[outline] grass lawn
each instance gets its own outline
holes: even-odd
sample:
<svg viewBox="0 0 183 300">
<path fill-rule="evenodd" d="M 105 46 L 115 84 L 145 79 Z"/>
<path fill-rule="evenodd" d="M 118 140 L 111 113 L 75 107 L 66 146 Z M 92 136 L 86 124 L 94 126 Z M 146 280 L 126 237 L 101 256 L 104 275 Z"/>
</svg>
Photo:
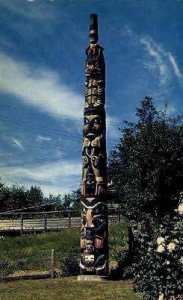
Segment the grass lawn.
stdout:
<svg viewBox="0 0 183 300">
<path fill-rule="evenodd" d="M 0 261 L 7 261 L 11 266 L 14 262 L 18 264 L 18 268 L 22 269 L 35 270 L 50 270 L 50 261 L 51 249 L 55 249 L 55 267 L 60 269 L 62 259 L 72 253 L 75 257 L 79 257 L 79 229 L 70 228 L 58 232 L 44 233 L 40 234 L 30 235 L 11 237 L 5 237 L 2 239 L 0 239 Z"/>
<path fill-rule="evenodd" d="M 79 229 L 70 228 L 57 232 L 39 234 L 13 237 L 4 237 L 0 239 L 0 280 L 2 277 L 2 270 L 8 270 L 7 274 L 23 270 L 33 271 L 38 270 L 50 270 L 50 257 L 51 249 L 55 249 L 55 267 L 62 270 L 63 266 L 63 259 L 67 257 L 76 259 L 77 267 L 80 255 L 79 243 L 80 231 Z M 115 299 L 134 300 L 141 299 L 140 295 L 133 292 L 131 281 L 117 281 L 95 282 L 83 282 L 77 281 L 77 277 L 61 277 L 63 278 L 52 279 L 26 280 L 7 282 L 0 282 L 0 300 L 17 300 L 32 299 L 37 300 L 41 299 L 48 300 L 72 300 L 88 300 L 95 300 L 100 299 L 111 300 Z M 119 260 L 121 255 L 127 248 L 127 233 L 125 225 L 121 223 L 117 223 L 109 226 L 109 238 L 110 256 L 109 260 L 111 265 Z M 3 262 L 5 262 L 9 269 L 3 268 Z"/>
<path fill-rule="evenodd" d="M 44 233 L 40 234 L 30 235 L 11 237 L 4 237 L 0 239 L 0 261 L 6 261 L 9 265 L 13 265 L 14 261 L 18 263 L 18 268 L 21 270 L 25 269 L 32 270 L 50 270 L 50 261 L 51 249 L 55 249 L 55 267 L 59 269 L 62 267 L 62 262 L 64 258 L 68 257 L 72 257 L 78 260 L 80 256 L 79 237 L 80 239 L 80 229 L 72 228 L 68 228 L 58 232 Z M 123 223 L 119 223 L 109 225 L 109 237 L 110 257 L 110 261 L 115 261 L 127 247 L 126 229 Z M 1 264 L 0 267 L 1 270 Z"/>
<path fill-rule="evenodd" d="M 133 293 L 131 282 L 127 281 L 117 281 L 95 282 L 78 282 L 76 277 L 67 277 L 69 278 L 52 279 L 19 281 L 6 283 L 0 283 L 0 299 L 3 300 L 27 300 L 31 299 L 38 300 L 88 300 L 121 300 L 119 299 L 128 300 L 140 300 L 141 298 L 140 294 Z"/>
</svg>

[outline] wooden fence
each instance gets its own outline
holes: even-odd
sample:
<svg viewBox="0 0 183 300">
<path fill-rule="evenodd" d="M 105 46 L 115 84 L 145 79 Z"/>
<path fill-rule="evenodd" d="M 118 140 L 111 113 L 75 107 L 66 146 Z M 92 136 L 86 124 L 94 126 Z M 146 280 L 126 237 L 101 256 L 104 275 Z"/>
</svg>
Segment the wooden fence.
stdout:
<svg viewBox="0 0 183 300">
<path fill-rule="evenodd" d="M 0 234 L 7 233 L 21 233 L 19 234 L 30 233 L 52 231 L 58 231 L 64 228 L 76 228 L 81 226 L 81 222 L 80 211 L 72 210 L 67 210 L 63 211 L 39 212 L 10 213 L 0 213 Z M 108 217 L 109 223 L 116 222 L 121 219 L 121 215 L 120 210 L 113 209 L 109 209 L 109 215 Z"/>
</svg>

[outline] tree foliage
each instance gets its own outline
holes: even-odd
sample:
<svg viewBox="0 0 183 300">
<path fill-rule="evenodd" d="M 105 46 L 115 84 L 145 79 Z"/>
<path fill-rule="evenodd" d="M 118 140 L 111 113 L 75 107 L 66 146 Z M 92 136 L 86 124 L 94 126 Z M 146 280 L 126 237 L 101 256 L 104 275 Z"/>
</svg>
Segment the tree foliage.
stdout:
<svg viewBox="0 0 183 300">
<path fill-rule="evenodd" d="M 45 199 L 45 203 L 49 206 L 50 204 L 54 210 L 64 210 L 71 209 L 75 210 L 80 209 L 80 189 L 76 189 L 76 190 L 71 191 L 71 193 L 65 194 L 62 196 L 61 194 L 55 195 L 50 194 L 48 198 L 47 196 Z"/>
<path fill-rule="evenodd" d="M 40 187 L 36 186 L 31 186 L 29 190 L 23 186 L 16 186 L 14 185 L 10 187 L 8 186 L 4 183 L 0 182 L 0 211 L 7 211 L 21 209 L 31 207 L 38 207 L 44 204 L 45 199 L 42 191 Z"/>
<path fill-rule="evenodd" d="M 36 210 L 45 210 L 43 209 L 52 210 L 60 210 L 73 209 L 75 210 L 80 208 L 80 189 L 75 190 L 70 193 L 66 194 L 62 196 L 61 194 L 55 195 L 50 194 L 47 198 L 43 193 L 39 186 L 31 186 L 29 189 L 23 186 L 14 185 L 10 187 L 3 183 L 0 178 L 0 212 L 30 208 L 33 212 L 36 208 Z"/>
<path fill-rule="evenodd" d="M 173 118 L 168 117 L 166 106 L 164 111 L 159 111 L 154 104 L 152 98 L 146 97 L 141 103 L 139 108 L 136 111 L 136 121 L 132 123 L 125 121 L 125 126 L 121 131 L 121 137 L 119 142 L 109 159 L 109 178 L 113 181 L 115 189 L 119 191 L 119 197 L 121 204 L 123 213 L 127 218 L 131 227 L 134 259 L 132 272 L 134 276 L 135 280 L 136 289 L 143 293 L 144 299 L 149 300 L 160 300 L 181 299 L 183 286 L 182 285 L 182 228 L 183 198 L 179 207 L 180 212 L 176 215 L 174 211 L 178 204 L 179 196 L 183 190 L 183 118 L 180 116 Z"/>
<path fill-rule="evenodd" d="M 154 227 L 154 233 L 151 235 L 142 231 L 139 237 L 140 242 L 139 243 L 138 252 L 140 259 L 133 263 L 133 270 L 135 277 L 135 290 L 142 292 L 144 296 L 143 300 L 175 300 L 182 299 L 183 295 L 183 283 L 182 279 L 183 257 L 182 253 L 183 245 L 183 198 L 181 204 L 180 202 L 178 211 L 168 215 L 161 222 L 161 223 Z"/>
<path fill-rule="evenodd" d="M 183 143 L 182 139 L 183 135 L 182 117 L 178 116 L 175 118 L 169 118 L 166 113 L 167 109 L 160 111 L 154 105 L 152 98 L 146 96 L 136 111 L 136 123 L 125 122 L 125 126 L 121 131 L 121 137 L 119 142 L 115 149 L 111 153 L 109 159 L 109 168 L 108 166 L 109 178 L 113 181 L 115 189 L 119 191 L 119 197 L 122 205 L 123 213 L 129 220 L 134 220 L 139 221 L 145 218 L 148 219 L 150 213 L 150 218 L 160 217 L 177 205 L 177 196 L 183 187 L 183 159 L 182 157 Z"/>
</svg>

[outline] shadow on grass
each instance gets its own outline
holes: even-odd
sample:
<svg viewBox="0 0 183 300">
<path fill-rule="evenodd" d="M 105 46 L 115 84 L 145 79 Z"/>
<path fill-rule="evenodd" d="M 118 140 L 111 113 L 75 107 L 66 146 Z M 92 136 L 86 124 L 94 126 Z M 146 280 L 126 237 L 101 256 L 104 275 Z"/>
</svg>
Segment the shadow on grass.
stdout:
<svg viewBox="0 0 183 300">
<path fill-rule="evenodd" d="M 133 270 L 132 268 L 133 258 L 129 252 L 127 251 L 123 258 L 119 261 L 117 267 L 111 271 L 109 275 L 109 279 L 114 281 L 121 280 L 133 280 Z"/>
</svg>

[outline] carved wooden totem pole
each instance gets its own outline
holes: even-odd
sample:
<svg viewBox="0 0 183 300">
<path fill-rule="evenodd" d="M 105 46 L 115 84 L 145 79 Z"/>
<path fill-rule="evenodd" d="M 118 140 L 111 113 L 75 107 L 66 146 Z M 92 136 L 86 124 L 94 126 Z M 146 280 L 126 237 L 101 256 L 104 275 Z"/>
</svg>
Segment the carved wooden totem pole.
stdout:
<svg viewBox="0 0 183 300">
<path fill-rule="evenodd" d="M 83 138 L 83 145 L 82 156 L 83 160 L 82 179 L 81 201 L 82 207 L 82 218 L 81 239 L 80 243 L 81 251 L 81 255 L 80 266 L 81 274 L 96 275 L 104 276 L 108 275 L 108 213 L 106 201 L 106 185 L 107 181 L 106 174 L 106 132 L 105 101 L 105 65 L 102 47 L 98 45 L 98 22 L 96 14 L 91 14 L 89 31 L 90 41 L 89 46 L 86 50 L 86 67 L 85 72 L 86 76 L 85 87 L 85 100 L 84 115 Z"/>
</svg>

